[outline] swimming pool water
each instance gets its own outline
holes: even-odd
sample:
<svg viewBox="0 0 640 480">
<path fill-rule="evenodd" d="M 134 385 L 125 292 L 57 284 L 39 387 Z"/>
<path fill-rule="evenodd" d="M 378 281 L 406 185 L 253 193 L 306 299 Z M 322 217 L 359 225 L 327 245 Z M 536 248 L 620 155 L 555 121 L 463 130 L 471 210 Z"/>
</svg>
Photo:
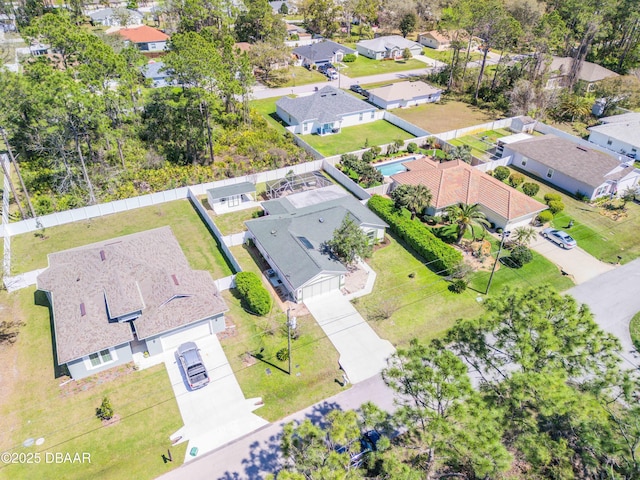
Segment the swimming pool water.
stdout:
<svg viewBox="0 0 640 480">
<path fill-rule="evenodd" d="M 382 173 L 386 177 L 391 176 L 395 174 L 407 171 L 403 164 L 404 163 L 410 162 L 416 159 L 416 157 L 406 157 L 398 160 L 387 164 L 376 167 L 376 169 Z"/>
</svg>

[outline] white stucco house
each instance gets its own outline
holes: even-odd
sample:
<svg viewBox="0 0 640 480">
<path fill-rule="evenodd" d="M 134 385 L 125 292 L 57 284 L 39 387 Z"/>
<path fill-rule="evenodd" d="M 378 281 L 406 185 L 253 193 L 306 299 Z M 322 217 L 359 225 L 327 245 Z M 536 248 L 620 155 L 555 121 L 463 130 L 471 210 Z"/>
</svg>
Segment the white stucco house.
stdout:
<svg viewBox="0 0 640 480">
<path fill-rule="evenodd" d="M 290 299 L 296 302 L 301 302 L 322 294 L 337 290 L 344 286 L 347 268 L 324 250 L 323 243 L 333 238 L 334 231 L 339 228 L 345 218 L 351 218 L 368 235 L 372 242 L 382 240 L 387 224 L 350 194 L 340 187 L 333 185 L 290 195 L 262 203 L 266 216 L 245 222 L 249 236 L 263 257 L 277 274 Z"/>
<path fill-rule="evenodd" d="M 442 90 L 432 86 L 422 81 L 403 81 L 368 90 L 369 95 L 368 100 L 378 106 L 384 109 L 404 108 L 426 103 L 436 102 L 440 100 Z"/>
<path fill-rule="evenodd" d="M 276 112 L 279 117 L 290 126 L 289 130 L 297 134 L 316 134 L 323 135 L 335 133 L 339 133 L 341 128 L 367 123 L 382 119 L 384 115 L 383 111 L 368 103 L 358 99 L 342 90 L 330 86 L 326 86 L 313 94 L 296 98 L 284 97 L 276 102 Z"/>
<path fill-rule="evenodd" d="M 408 40 L 399 35 L 391 35 L 379 37 L 369 40 L 365 40 L 359 41 L 356 45 L 356 49 L 358 53 L 368 58 L 377 60 L 388 59 L 399 59 L 403 57 L 404 48 L 409 48 L 413 56 L 421 54 L 423 47 L 419 43 Z"/>
<path fill-rule="evenodd" d="M 209 204 L 216 214 L 222 214 L 253 207 L 260 205 L 255 201 L 256 195 L 256 188 L 254 184 L 250 182 L 242 182 L 234 184 L 207 190 L 207 199 Z"/>
<path fill-rule="evenodd" d="M 47 255 L 50 266 L 37 277 L 37 288 L 46 293 L 51 309 L 56 360 L 59 366 L 66 365 L 72 378 L 80 379 L 132 361 L 134 352 L 146 352 L 150 357 L 174 349 L 180 344 L 218 333 L 225 329 L 224 314 L 228 309 L 208 271 L 192 270 L 169 226 L 163 227 Z"/>
<path fill-rule="evenodd" d="M 542 179 L 572 194 L 582 193 L 592 200 L 603 195 L 616 195 L 630 188 L 636 188 L 640 179 L 640 170 L 634 168 L 634 160 L 625 156 L 615 157 L 553 135 L 545 135 L 530 138 L 504 146 L 503 157 L 511 157 L 509 163 L 515 167 Z"/>
<path fill-rule="evenodd" d="M 425 157 L 404 164 L 408 171 L 392 175 L 391 191 L 402 184 L 415 185 L 425 185 L 432 193 L 431 205 L 426 212 L 431 215 L 441 215 L 447 207 L 460 203 L 479 204 L 479 208 L 496 227 L 508 229 L 529 225 L 538 214 L 548 207 L 493 177 L 459 160 L 437 163 Z"/>
<path fill-rule="evenodd" d="M 601 124 L 587 129 L 590 131 L 589 141 L 603 147 L 625 156 L 636 159 L 640 158 L 639 151 L 640 153 L 640 113 L 631 112 L 619 115 L 611 116 L 600 119 Z"/>
<path fill-rule="evenodd" d="M 444 50 L 450 47 L 452 39 L 450 35 L 446 32 L 438 32 L 436 29 L 431 31 L 422 33 L 418 35 L 418 42 L 422 45 L 437 50 Z"/>
</svg>

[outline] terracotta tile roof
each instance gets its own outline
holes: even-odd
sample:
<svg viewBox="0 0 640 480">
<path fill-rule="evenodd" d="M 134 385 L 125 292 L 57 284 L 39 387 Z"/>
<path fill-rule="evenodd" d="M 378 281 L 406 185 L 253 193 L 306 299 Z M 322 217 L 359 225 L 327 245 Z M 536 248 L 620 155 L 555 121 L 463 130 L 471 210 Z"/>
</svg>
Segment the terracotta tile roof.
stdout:
<svg viewBox="0 0 640 480">
<path fill-rule="evenodd" d="M 145 25 L 135 26 L 136 27 L 122 28 L 116 32 L 125 39 L 135 44 L 139 43 L 160 42 L 168 40 L 170 37 L 161 31 Z"/>
<path fill-rule="evenodd" d="M 192 270 L 170 228 L 164 227 L 55 253 L 49 255 L 49 267 L 37 277 L 38 289 L 51 293 L 58 363 L 63 364 L 86 355 L 133 340 L 132 330 L 128 321 L 119 323 L 116 318 L 129 314 L 134 317 L 141 312 L 133 321 L 139 339 L 144 339 L 225 312 L 227 307 L 208 272 Z"/>
<path fill-rule="evenodd" d="M 461 202 L 469 204 L 478 203 L 495 212 L 508 220 L 516 219 L 526 215 L 546 209 L 545 205 L 512 188 L 491 176 L 484 173 L 459 160 L 440 163 L 424 158 L 403 164 L 408 168 L 407 172 L 396 174 L 391 177 L 397 184 L 423 185 L 427 186 L 433 195 L 432 206 L 439 210 L 448 206 Z"/>
</svg>

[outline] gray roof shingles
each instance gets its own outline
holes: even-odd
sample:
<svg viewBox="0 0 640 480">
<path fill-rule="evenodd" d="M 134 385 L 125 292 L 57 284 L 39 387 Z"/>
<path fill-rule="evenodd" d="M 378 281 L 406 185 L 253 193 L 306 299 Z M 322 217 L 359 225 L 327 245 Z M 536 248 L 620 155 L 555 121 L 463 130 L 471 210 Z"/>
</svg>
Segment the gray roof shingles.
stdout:
<svg viewBox="0 0 640 480">
<path fill-rule="evenodd" d="M 296 98 L 284 97 L 277 101 L 276 105 L 296 119 L 301 123 L 311 120 L 327 123 L 339 120 L 340 116 L 361 112 L 367 112 L 377 110 L 377 108 L 339 89 L 330 86 L 326 86 L 317 92 L 311 95 Z"/>
<path fill-rule="evenodd" d="M 58 364 L 63 364 L 110 347 L 131 341 L 133 337 L 129 322 L 119 323 L 110 319 L 141 310 L 141 315 L 133 321 L 139 340 L 163 333 L 224 312 L 227 307 L 208 272 L 192 270 L 170 228 L 164 227 L 55 253 L 49 255 L 49 267 L 37 277 L 37 287 L 51 294 Z"/>
<path fill-rule="evenodd" d="M 344 54 L 354 54 L 355 50 L 332 41 L 325 40 L 314 44 L 301 46 L 294 49 L 293 53 L 300 57 L 306 58 L 313 63 L 319 63 L 330 62 L 332 58 L 337 52 L 341 52 Z"/>
<path fill-rule="evenodd" d="M 207 195 L 213 199 L 224 198 L 229 196 L 255 192 L 256 188 L 254 184 L 250 182 L 241 182 L 236 184 L 215 188 L 207 190 Z"/>
<path fill-rule="evenodd" d="M 613 157 L 589 148 L 582 147 L 571 141 L 552 135 L 545 135 L 507 145 L 504 149 L 510 149 L 581 182 L 593 187 L 598 187 L 607 180 L 607 175 L 620 166 L 620 162 Z"/>
</svg>

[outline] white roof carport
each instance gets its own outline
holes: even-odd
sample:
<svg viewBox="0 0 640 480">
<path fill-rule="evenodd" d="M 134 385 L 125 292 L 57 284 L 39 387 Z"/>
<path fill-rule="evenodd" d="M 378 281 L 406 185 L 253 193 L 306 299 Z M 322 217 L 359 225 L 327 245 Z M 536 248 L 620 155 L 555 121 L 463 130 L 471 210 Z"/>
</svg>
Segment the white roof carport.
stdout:
<svg viewBox="0 0 640 480">
<path fill-rule="evenodd" d="M 200 389 L 191 392 L 187 384 L 175 350 L 168 351 L 163 354 L 169 376 L 184 424 L 185 425 L 170 437 L 174 439 L 181 437 L 177 443 L 189 440 L 184 462 L 197 458 L 190 455 L 190 451 L 195 446 L 198 450 L 197 457 L 209 452 L 268 424 L 266 420 L 250 412 L 262 406 L 261 399 L 246 399 L 239 385 L 216 336 L 211 335 L 197 340 L 197 344 L 210 376 L 210 384 Z"/>
</svg>

